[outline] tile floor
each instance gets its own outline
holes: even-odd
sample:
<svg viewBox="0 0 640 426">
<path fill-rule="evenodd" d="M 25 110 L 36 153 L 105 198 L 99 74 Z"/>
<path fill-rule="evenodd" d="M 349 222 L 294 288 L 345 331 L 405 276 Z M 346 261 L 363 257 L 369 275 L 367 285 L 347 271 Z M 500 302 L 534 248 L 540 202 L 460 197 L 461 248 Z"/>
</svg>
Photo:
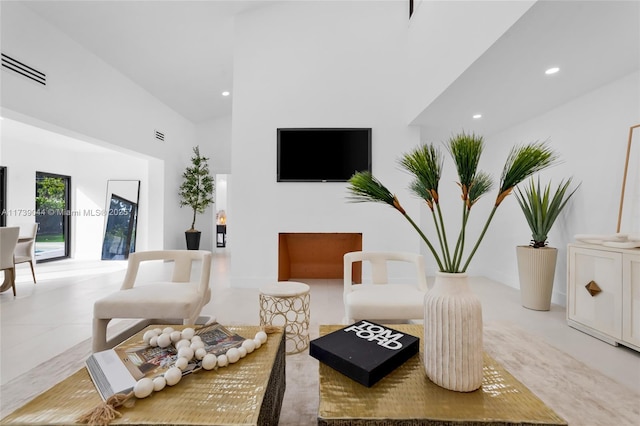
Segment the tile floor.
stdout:
<svg viewBox="0 0 640 426">
<path fill-rule="evenodd" d="M 64 260 L 36 265 L 37 284 L 33 285 L 28 265 L 19 265 L 17 269 L 17 298 L 10 291 L 0 294 L 0 385 L 4 384 L 91 336 L 92 308 L 94 300 L 119 288 L 126 266 L 125 261 L 84 261 Z M 541 312 L 525 309 L 520 304 L 518 291 L 505 285 L 480 277 L 474 277 L 473 288 L 482 300 L 484 321 L 508 321 L 542 338 L 550 344 L 635 391 L 640 393 L 640 354 L 625 347 L 614 347 L 567 326 L 564 307 L 553 305 L 549 312 Z M 214 254 L 212 277 L 212 301 L 203 309 L 203 314 L 212 315 L 224 324 L 258 324 L 258 289 L 231 288 L 229 276 L 229 254 L 219 251 Z M 337 280 L 313 280 L 297 279 L 311 285 L 311 325 L 341 322 L 343 315 L 341 282 Z M 146 272 L 161 275 L 167 267 L 157 264 Z"/>
</svg>

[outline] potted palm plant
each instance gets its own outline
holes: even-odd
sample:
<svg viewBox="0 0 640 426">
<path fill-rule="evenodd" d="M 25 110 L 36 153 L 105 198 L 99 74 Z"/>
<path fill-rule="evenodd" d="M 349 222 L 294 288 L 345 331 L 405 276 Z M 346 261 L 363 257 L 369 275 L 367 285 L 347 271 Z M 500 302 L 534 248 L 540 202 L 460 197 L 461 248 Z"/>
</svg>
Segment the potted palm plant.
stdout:
<svg viewBox="0 0 640 426">
<path fill-rule="evenodd" d="M 418 233 L 432 254 L 439 268 L 433 288 L 426 293 L 424 304 L 425 308 L 424 323 L 425 370 L 430 380 L 447 389 L 458 391 L 472 391 L 480 387 L 482 380 L 482 313 L 479 299 L 470 291 L 466 271 L 482 240 L 498 208 L 515 186 L 535 173 L 554 164 L 558 156 L 544 143 L 533 143 L 512 148 L 504 165 L 495 202 L 475 243 L 469 252 L 465 252 L 466 243 L 470 240 L 466 230 L 474 206 L 481 197 L 491 190 L 493 184 L 489 175 L 477 169 L 484 145 L 483 137 L 473 134 L 462 133 L 453 136 L 444 144 L 456 167 L 461 200 L 461 226 L 455 241 L 449 242 L 445 226 L 445 218 L 440 205 L 442 196 L 439 185 L 443 164 L 443 156 L 441 150 L 433 144 L 424 144 L 401 156 L 398 164 L 413 177 L 410 189 L 413 194 L 424 200 L 430 211 L 437 237 L 432 242 L 404 209 L 397 197 L 369 172 L 358 172 L 349 181 L 350 200 L 357 202 L 374 202 L 387 204 L 404 216 Z"/>
<path fill-rule="evenodd" d="M 191 227 L 185 231 L 186 242 L 188 250 L 199 250 L 201 232 L 195 229 L 195 224 L 198 213 L 203 214 L 207 207 L 214 202 L 213 193 L 215 185 L 213 177 L 210 175 L 208 162 L 209 158 L 202 156 L 199 151 L 199 145 L 193 148 L 194 155 L 191 158 L 191 165 L 186 168 L 182 175 L 183 181 L 179 189 L 180 207 L 189 206 L 193 213 Z"/>
<path fill-rule="evenodd" d="M 549 310 L 550 306 L 557 258 L 557 248 L 547 246 L 548 234 L 560 213 L 579 186 L 568 192 L 572 179 L 562 180 L 553 192 L 550 181 L 543 189 L 539 178 L 535 181 L 532 177 L 523 190 L 516 188 L 515 196 L 523 212 L 532 233 L 532 239 L 529 246 L 516 246 L 522 306 L 535 310 Z"/>
</svg>

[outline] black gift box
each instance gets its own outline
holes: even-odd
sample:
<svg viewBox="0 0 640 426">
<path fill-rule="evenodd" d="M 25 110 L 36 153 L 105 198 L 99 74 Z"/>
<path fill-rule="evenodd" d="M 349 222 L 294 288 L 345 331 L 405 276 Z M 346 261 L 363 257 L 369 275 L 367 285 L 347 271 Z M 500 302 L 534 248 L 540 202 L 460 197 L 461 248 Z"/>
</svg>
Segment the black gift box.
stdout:
<svg viewBox="0 0 640 426">
<path fill-rule="evenodd" d="M 311 341 L 308 354 L 361 384 L 370 387 L 414 355 L 419 352 L 419 338 L 382 325 L 363 320 Z"/>
</svg>

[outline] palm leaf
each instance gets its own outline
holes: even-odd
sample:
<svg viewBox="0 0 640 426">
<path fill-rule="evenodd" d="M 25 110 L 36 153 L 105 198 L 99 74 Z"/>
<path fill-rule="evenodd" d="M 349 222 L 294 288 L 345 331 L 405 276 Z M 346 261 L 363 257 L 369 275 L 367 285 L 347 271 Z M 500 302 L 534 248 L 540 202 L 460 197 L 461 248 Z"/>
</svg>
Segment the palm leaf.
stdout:
<svg viewBox="0 0 640 426">
<path fill-rule="evenodd" d="M 478 172 L 473 181 L 469 189 L 469 195 L 467 205 L 469 209 L 478 201 L 480 197 L 490 191 L 493 187 L 493 183 L 490 175 L 484 172 Z"/>
<path fill-rule="evenodd" d="M 572 181 L 572 178 L 560 182 L 554 192 L 551 192 L 551 181 L 542 189 L 539 176 L 536 183 L 532 177 L 523 190 L 516 188 L 515 196 L 521 208 L 532 233 L 532 246 L 536 248 L 545 246 L 547 242 L 548 234 L 560 213 L 580 185 L 579 185 L 569 193 L 567 193 L 569 187 Z"/>
<path fill-rule="evenodd" d="M 429 202 L 438 203 L 438 187 L 442 171 L 443 163 L 443 157 L 439 149 L 431 144 L 424 144 L 405 154 L 400 158 L 399 162 L 400 166 L 411 174 L 416 178 L 415 184 L 420 185 L 419 191 L 415 191 L 412 184 L 411 189 L 415 194 Z"/>
<path fill-rule="evenodd" d="M 521 182 L 534 174 L 555 164 L 559 157 L 545 142 L 536 142 L 526 145 L 512 148 L 503 169 L 500 182 L 500 189 L 494 205 L 499 206 L 506 196 L 510 194 L 513 188 Z"/>
<path fill-rule="evenodd" d="M 349 185 L 348 189 L 352 195 L 347 198 L 353 202 L 374 202 L 383 203 L 395 208 L 404 214 L 404 210 L 400 205 L 396 197 L 377 179 L 369 172 L 356 172 L 348 181 Z"/>
<path fill-rule="evenodd" d="M 470 135 L 463 132 L 452 137 L 448 140 L 447 148 L 455 164 L 459 179 L 459 183 L 463 193 L 463 200 L 466 201 L 468 197 L 468 193 L 475 178 L 478 165 L 484 146 L 483 138 L 472 133 Z"/>
</svg>

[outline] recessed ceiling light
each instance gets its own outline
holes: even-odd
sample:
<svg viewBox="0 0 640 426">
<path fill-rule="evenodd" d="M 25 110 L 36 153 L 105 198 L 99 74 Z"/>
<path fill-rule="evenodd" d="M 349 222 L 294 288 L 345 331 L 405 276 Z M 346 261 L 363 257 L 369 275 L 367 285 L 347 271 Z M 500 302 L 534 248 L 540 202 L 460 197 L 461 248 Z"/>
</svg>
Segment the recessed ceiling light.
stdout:
<svg viewBox="0 0 640 426">
<path fill-rule="evenodd" d="M 223 93 L 222 91 L 222 96 L 226 96 L 225 97 L 230 95 L 230 92 L 228 91 L 224 91 Z"/>
<path fill-rule="evenodd" d="M 554 67 L 547 69 L 545 72 L 546 75 L 551 75 L 556 73 L 560 70 L 559 69 L 558 67 Z"/>
<path fill-rule="evenodd" d="M 480 114 L 475 114 L 474 116 L 473 114 L 473 119 L 479 119 L 483 116 Z"/>
</svg>

